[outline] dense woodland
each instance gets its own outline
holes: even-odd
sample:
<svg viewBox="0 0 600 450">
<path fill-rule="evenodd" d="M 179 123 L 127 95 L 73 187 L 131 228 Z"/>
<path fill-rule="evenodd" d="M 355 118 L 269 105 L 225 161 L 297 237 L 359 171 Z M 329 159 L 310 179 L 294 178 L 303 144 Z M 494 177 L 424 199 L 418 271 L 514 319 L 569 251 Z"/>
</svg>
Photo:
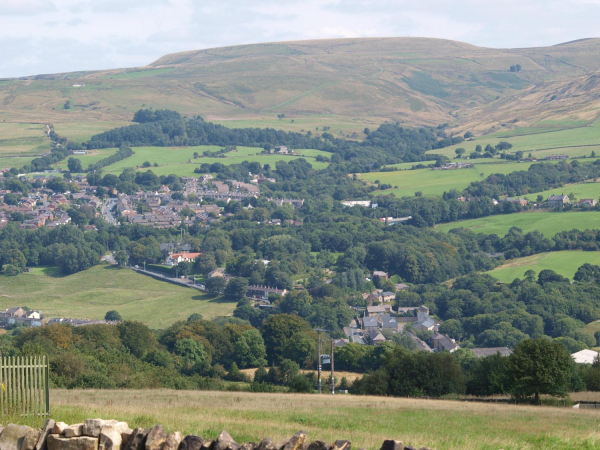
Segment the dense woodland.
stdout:
<svg viewBox="0 0 600 450">
<path fill-rule="evenodd" d="M 516 396 L 528 395 L 518 385 L 509 358 L 474 359 L 468 347 L 526 346 L 537 341 L 560 360 L 561 351 L 574 351 L 599 345 L 600 337 L 584 333 L 584 325 L 600 318 L 600 267 L 582 265 L 573 284 L 550 270 L 531 274 L 506 286 L 476 272 L 491 270 L 508 259 L 549 251 L 572 249 L 599 250 L 600 230 L 561 232 L 551 239 L 538 232 L 526 233 L 514 227 L 504 236 L 483 235 L 460 229 L 444 234 L 429 228 L 438 223 L 521 211 L 525 207 L 504 201 L 494 206 L 492 198 L 523 195 L 600 176 L 600 163 L 533 164 L 528 170 L 507 175 L 493 175 L 461 192 L 446 192 L 441 198 L 377 196 L 378 208 L 344 207 L 340 200 L 371 198 L 378 187 L 351 178 L 350 173 L 376 170 L 385 164 L 423 160 L 425 151 L 458 143 L 463 138 L 446 136 L 442 128 L 409 129 L 389 123 L 367 133 L 363 143 L 338 139 L 325 132 L 320 136 L 259 129 L 234 130 L 166 110 L 141 110 L 134 115 L 136 124 L 95 135 L 84 148 L 122 147 L 116 154 L 93 165 L 87 179 L 100 196 L 157 189 L 168 184 L 175 200 L 184 200 L 183 181 L 177 175 L 158 176 L 149 170 L 126 169 L 119 175 L 101 173 L 103 167 L 131 155 L 139 145 L 243 145 L 269 148 L 278 145 L 329 150 L 331 163 L 326 170 L 316 170 L 304 159 L 277 162 L 275 167 L 252 162 L 226 166 L 219 163 L 200 165 L 200 173 L 213 173 L 219 180 L 249 181 L 249 173 L 275 178 L 276 182 L 261 184 L 261 197 L 249 199 L 250 211 L 238 202 L 216 202 L 228 214 L 209 226 L 199 223 L 180 229 L 161 230 L 139 225 L 110 226 L 87 207 L 76 203 L 65 208 L 73 224 L 50 229 L 22 230 L 18 225 L 27 217 L 18 212 L 0 233 L 0 265 L 4 276 L 18 276 L 27 266 L 57 266 L 66 275 L 97 265 L 102 255 L 112 251 L 119 264 L 159 264 L 164 258 L 159 244 L 182 240 L 202 254 L 195 263 L 181 264 L 181 273 L 207 273 L 222 266 L 234 277 L 227 283 L 221 279 L 206 284 L 209 292 L 237 304 L 233 317 L 208 322 L 196 317 L 165 330 L 149 330 L 139 323 L 75 328 L 59 325 L 33 330 L 19 330 L 0 339 L 3 355 L 50 353 L 53 366 L 53 384 L 66 387 L 122 387 L 233 388 L 229 381 L 249 381 L 247 389 L 310 391 L 315 381 L 297 370 L 315 367 L 316 328 L 329 329 L 331 337 L 343 337 L 342 329 L 367 305 L 362 293 L 378 288 L 394 291 L 394 283 L 410 283 L 410 289 L 397 293 L 397 306 L 425 305 L 443 322 L 441 331 L 458 340 L 464 349 L 452 355 L 415 353 L 414 342 L 398 335 L 379 348 L 351 344 L 339 350 L 338 368 L 371 373 L 353 387 L 356 393 L 423 395 L 511 393 Z M 275 310 L 258 310 L 244 296 L 248 283 L 291 289 L 299 279 L 303 285 L 282 298 L 272 298 Z M 577 369 L 566 363 L 563 389 L 600 389 L 596 367 Z M 41 185 L 16 178 L 13 170 L 0 179 L 0 188 L 13 191 L 4 198 L 6 204 L 17 204 L 19 195 Z M 53 136 L 60 145 L 25 169 L 38 170 L 67 157 L 70 140 Z M 45 185 L 56 192 L 72 192 L 69 172 Z M 278 207 L 266 198 L 304 198 L 303 208 Z M 407 225 L 386 226 L 381 217 L 413 216 Z M 365 281 L 373 269 L 389 272 L 390 282 Z M 296 219 L 303 226 L 266 226 L 268 219 Z M 263 366 L 251 380 L 238 369 Z M 74 173 L 81 170 L 74 157 L 68 164 Z M 91 223 L 98 231 L 83 231 Z M 492 368 L 502 375 L 488 375 Z"/>
</svg>

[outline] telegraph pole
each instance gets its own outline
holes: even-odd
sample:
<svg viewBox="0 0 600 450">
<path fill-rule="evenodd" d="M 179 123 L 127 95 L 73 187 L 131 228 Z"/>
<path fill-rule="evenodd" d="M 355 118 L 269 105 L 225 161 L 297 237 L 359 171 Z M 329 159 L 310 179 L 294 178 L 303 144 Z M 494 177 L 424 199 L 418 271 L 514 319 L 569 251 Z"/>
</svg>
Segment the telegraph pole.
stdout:
<svg viewBox="0 0 600 450">
<path fill-rule="evenodd" d="M 323 359 L 321 353 L 321 333 L 324 332 L 331 331 L 324 329 L 318 328 L 314 331 L 317 331 L 318 335 L 318 363 L 317 367 L 318 371 L 318 393 L 321 394 L 322 392 L 322 361 Z"/>
<path fill-rule="evenodd" d="M 331 392 L 333 396 L 335 393 L 335 388 L 334 367 L 334 341 L 335 340 L 331 339 Z"/>
</svg>

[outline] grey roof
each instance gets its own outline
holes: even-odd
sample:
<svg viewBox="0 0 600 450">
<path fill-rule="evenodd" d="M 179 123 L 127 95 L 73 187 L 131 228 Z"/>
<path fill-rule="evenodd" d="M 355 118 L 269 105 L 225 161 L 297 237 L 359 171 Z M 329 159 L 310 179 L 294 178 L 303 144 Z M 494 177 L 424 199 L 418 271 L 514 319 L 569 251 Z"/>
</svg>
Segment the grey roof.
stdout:
<svg viewBox="0 0 600 450">
<path fill-rule="evenodd" d="M 411 333 L 407 333 L 407 334 L 417 345 L 417 350 L 421 351 L 432 352 L 434 351 L 429 347 L 429 345 L 415 335 Z"/>
<path fill-rule="evenodd" d="M 378 327 L 378 323 L 377 318 L 373 317 L 364 317 L 363 320 L 363 325 L 365 328 L 368 327 Z"/>
<path fill-rule="evenodd" d="M 475 348 L 471 349 L 476 356 L 480 358 L 494 355 L 499 353 L 503 356 L 510 356 L 513 352 L 509 348 L 505 347 L 497 347 L 493 348 Z"/>
</svg>

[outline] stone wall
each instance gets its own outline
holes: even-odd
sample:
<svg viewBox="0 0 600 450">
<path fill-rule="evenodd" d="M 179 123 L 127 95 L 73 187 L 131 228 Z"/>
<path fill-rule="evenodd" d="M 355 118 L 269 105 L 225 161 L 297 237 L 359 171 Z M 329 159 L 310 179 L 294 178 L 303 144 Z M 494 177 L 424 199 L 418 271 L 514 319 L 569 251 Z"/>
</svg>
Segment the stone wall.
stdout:
<svg viewBox="0 0 600 450">
<path fill-rule="evenodd" d="M 259 443 L 237 443 L 226 431 L 222 431 L 216 439 L 205 439 L 199 436 L 190 435 L 185 437 L 179 432 L 167 433 L 162 425 L 156 425 L 150 428 L 136 428 L 132 430 L 127 423 L 114 420 L 88 419 L 83 423 L 71 425 L 48 419 L 42 429 L 37 429 L 26 426 L 12 424 L 5 427 L 0 426 L 0 450 L 351 450 L 351 442 L 346 440 L 337 440 L 332 445 L 318 440 L 311 443 L 307 439 L 307 432 L 300 431 L 291 437 L 274 442 L 269 438 L 265 438 Z M 392 440 L 385 440 L 379 450 L 417 450 L 412 447 L 403 445 L 402 441 Z M 430 450 L 422 446 L 421 450 Z"/>
</svg>

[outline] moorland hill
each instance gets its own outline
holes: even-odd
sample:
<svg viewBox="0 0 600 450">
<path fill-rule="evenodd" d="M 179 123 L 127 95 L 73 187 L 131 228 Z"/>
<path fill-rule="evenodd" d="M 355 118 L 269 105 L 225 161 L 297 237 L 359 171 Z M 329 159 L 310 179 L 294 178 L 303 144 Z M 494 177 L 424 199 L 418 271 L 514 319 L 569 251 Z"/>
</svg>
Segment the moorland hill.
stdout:
<svg viewBox="0 0 600 450">
<path fill-rule="evenodd" d="M 436 125 L 447 122 L 458 130 L 468 129 L 487 134 L 501 128 L 528 125 L 542 121 L 589 121 L 595 118 L 600 98 L 600 39 L 585 39 L 543 48 L 497 49 L 485 48 L 454 41 L 425 38 L 360 38 L 270 43 L 218 48 L 169 54 L 146 66 L 138 68 L 43 75 L 0 81 L 0 114 L 6 121 L 37 122 L 70 122 L 76 110 L 78 121 L 99 122 L 130 120 L 132 112 L 143 106 L 175 109 L 185 114 L 200 114 L 213 119 L 245 119 L 273 117 L 284 113 L 288 118 L 327 115 L 353 120 L 369 118 L 377 122 L 390 120 L 419 125 Z"/>
</svg>

